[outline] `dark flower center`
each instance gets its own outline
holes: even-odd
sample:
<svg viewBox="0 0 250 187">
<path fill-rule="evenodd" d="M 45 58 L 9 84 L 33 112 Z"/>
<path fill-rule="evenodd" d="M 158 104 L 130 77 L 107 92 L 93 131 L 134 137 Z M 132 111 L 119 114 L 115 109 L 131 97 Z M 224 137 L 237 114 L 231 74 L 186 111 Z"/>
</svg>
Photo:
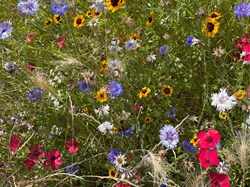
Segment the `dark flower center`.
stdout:
<svg viewBox="0 0 250 187">
<path fill-rule="evenodd" d="M 148 21 L 150 24 L 153 20 L 153 18 L 152 17 L 148 17 Z"/>
<path fill-rule="evenodd" d="M 111 0 L 111 5 L 114 7 L 118 6 L 119 0 Z"/>
<path fill-rule="evenodd" d="M 217 14 L 213 14 L 212 13 L 211 18 L 215 18 L 218 17 Z"/>
<path fill-rule="evenodd" d="M 100 97 L 103 98 L 105 97 L 103 92 L 102 94 L 101 92 Z"/>
<path fill-rule="evenodd" d="M 76 21 L 77 25 L 80 25 L 82 23 L 82 19 L 80 18 L 79 17 Z"/>
<path fill-rule="evenodd" d="M 165 88 L 164 91 L 165 94 L 170 94 L 171 90 L 169 88 Z"/>
<path fill-rule="evenodd" d="M 114 172 L 116 171 L 111 171 L 111 176 L 113 176 L 114 177 L 116 173 Z"/>
<path fill-rule="evenodd" d="M 214 29 L 214 24 L 210 22 L 208 23 L 207 24 L 207 30 L 208 32 L 212 32 Z"/>
<path fill-rule="evenodd" d="M 61 17 L 59 16 L 57 16 L 56 19 L 58 21 L 60 21 Z"/>
<path fill-rule="evenodd" d="M 50 25 L 51 23 L 51 21 L 49 19 L 47 22 L 47 25 Z"/>
<path fill-rule="evenodd" d="M 212 143 L 213 142 L 213 138 L 212 137 L 208 137 L 207 140 L 207 142 Z"/>
<path fill-rule="evenodd" d="M 141 94 L 146 94 L 147 92 L 146 88 L 145 90 L 144 88 L 141 92 L 143 93 Z"/>
<path fill-rule="evenodd" d="M 210 163 L 210 159 L 206 158 L 205 161 L 206 163 Z"/>
</svg>

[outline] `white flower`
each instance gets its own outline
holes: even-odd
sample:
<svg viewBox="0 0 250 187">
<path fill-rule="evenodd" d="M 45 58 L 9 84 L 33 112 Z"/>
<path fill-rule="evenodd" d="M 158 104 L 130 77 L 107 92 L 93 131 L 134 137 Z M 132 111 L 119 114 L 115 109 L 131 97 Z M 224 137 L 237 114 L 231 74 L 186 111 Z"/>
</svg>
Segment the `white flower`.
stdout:
<svg viewBox="0 0 250 187">
<path fill-rule="evenodd" d="M 227 174 L 229 171 L 229 166 L 223 162 L 221 162 L 217 165 L 216 169 L 219 174 Z"/>
<path fill-rule="evenodd" d="M 94 109 L 94 112 L 99 116 L 106 115 L 110 114 L 109 113 L 110 108 L 109 105 L 104 105 L 106 106 L 103 106 L 97 109 Z"/>
<path fill-rule="evenodd" d="M 228 96 L 228 95 L 225 88 L 221 88 L 219 93 L 213 93 L 212 95 L 212 99 L 211 97 L 212 102 L 211 105 L 215 107 L 216 107 L 216 109 L 220 112 L 226 112 L 224 111 L 228 110 L 232 109 L 237 102 L 236 103 L 236 99 L 234 95 L 230 96 Z"/>
<path fill-rule="evenodd" d="M 98 18 L 92 18 L 87 24 L 87 26 L 92 27 L 92 26 L 96 26 L 99 22 L 98 23 Z"/>
<path fill-rule="evenodd" d="M 108 132 L 112 131 L 113 127 L 113 126 L 110 122 L 106 121 L 105 122 L 99 125 L 98 128 L 98 129 L 101 133 L 106 134 Z"/>
<path fill-rule="evenodd" d="M 125 154 L 121 155 L 122 154 L 118 155 L 117 155 L 115 159 L 115 165 L 117 166 L 121 166 L 126 164 L 127 163 L 126 160 Z"/>
<path fill-rule="evenodd" d="M 151 54 L 147 56 L 147 61 L 150 62 L 154 62 L 156 59 L 156 55 L 151 53 Z"/>
</svg>

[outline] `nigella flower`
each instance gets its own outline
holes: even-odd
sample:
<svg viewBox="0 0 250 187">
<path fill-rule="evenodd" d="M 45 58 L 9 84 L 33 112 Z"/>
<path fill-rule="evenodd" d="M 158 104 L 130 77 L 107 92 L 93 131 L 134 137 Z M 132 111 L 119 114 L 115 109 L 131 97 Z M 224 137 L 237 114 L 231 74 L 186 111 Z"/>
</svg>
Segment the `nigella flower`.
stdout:
<svg viewBox="0 0 250 187">
<path fill-rule="evenodd" d="M 121 155 L 123 154 L 123 152 L 118 150 L 114 148 L 115 149 L 113 149 L 109 152 L 108 156 L 110 160 L 111 165 L 112 164 L 115 164 L 116 162 L 116 158 Z"/>
<path fill-rule="evenodd" d="M 0 24 L 0 39 L 4 39 L 10 36 L 12 32 L 13 28 L 14 27 L 12 27 L 10 22 L 4 22 Z"/>
<path fill-rule="evenodd" d="M 67 3 L 63 3 L 62 0 L 58 0 L 57 3 L 52 2 L 50 5 L 50 6 L 52 13 L 57 14 L 59 14 L 61 16 L 65 15 L 64 14 L 68 9 L 68 5 Z"/>
<path fill-rule="evenodd" d="M 39 101 L 41 99 L 43 91 L 42 93 L 42 90 L 39 88 L 31 88 L 27 94 L 26 95 L 30 100 L 30 102 L 34 103 Z"/>
<path fill-rule="evenodd" d="M 249 17 L 250 15 L 250 2 L 241 2 L 240 4 L 236 5 L 234 9 L 234 13 L 237 19 L 243 18 L 245 17 Z"/>
<path fill-rule="evenodd" d="M 13 73 L 14 73 L 16 67 L 15 63 L 13 63 L 7 62 L 6 64 L 5 62 L 4 68 L 12 74 Z"/>
<path fill-rule="evenodd" d="M 176 107 L 172 107 L 171 109 L 167 111 L 167 116 L 170 118 L 175 118 L 177 114 L 178 110 Z"/>
<path fill-rule="evenodd" d="M 70 174 L 74 174 L 74 175 L 78 173 L 79 171 L 79 167 L 75 164 L 73 162 L 69 162 L 71 163 L 67 164 L 65 171 L 66 173 Z"/>
<path fill-rule="evenodd" d="M 117 82 L 113 81 L 109 83 L 108 82 L 108 86 L 107 84 L 109 91 L 109 93 L 112 99 L 121 95 L 123 90 L 121 84 Z"/>
<path fill-rule="evenodd" d="M 160 131 L 160 139 L 162 144 L 167 148 L 173 148 L 177 147 L 178 141 L 179 143 L 179 138 L 178 134 L 176 130 L 173 126 L 169 125 L 165 125 Z"/>
<path fill-rule="evenodd" d="M 132 39 L 126 42 L 125 43 L 125 48 L 128 50 L 135 50 L 137 48 L 137 44 L 136 40 Z"/>
<path fill-rule="evenodd" d="M 36 14 L 38 11 L 40 5 L 38 4 L 38 0 L 28 0 L 22 1 L 24 0 L 20 0 L 20 1 L 17 6 L 17 7 L 20 12 L 25 14 L 28 15 Z"/>
<path fill-rule="evenodd" d="M 197 152 L 197 148 L 196 147 L 191 145 L 191 143 L 185 140 L 183 140 L 182 143 L 182 145 L 185 151 L 188 152 Z"/>
<path fill-rule="evenodd" d="M 132 129 L 130 127 L 129 129 L 122 131 L 124 132 L 119 132 L 118 135 L 119 136 L 121 137 L 124 136 L 132 135 L 133 133 Z"/>
<path fill-rule="evenodd" d="M 190 46 L 192 46 L 199 43 L 201 41 L 196 38 L 192 36 L 189 36 L 186 41 L 186 43 Z"/>
<path fill-rule="evenodd" d="M 162 46 L 161 46 L 156 49 L 157 53 L 157 54 L 161 55 L 165 55 L 167 53 L 168 49 L 169 48 L 165 45 L 164 45 Z"/>
<path fill-rule="evenodd" d="M 92 90 L 92 85 L 90 83 L 82 82 L 84 81 L 80 81 L 78 82 L 79 88 L 79 90 L 84 92 L 88 92 Z"/>
</svg>

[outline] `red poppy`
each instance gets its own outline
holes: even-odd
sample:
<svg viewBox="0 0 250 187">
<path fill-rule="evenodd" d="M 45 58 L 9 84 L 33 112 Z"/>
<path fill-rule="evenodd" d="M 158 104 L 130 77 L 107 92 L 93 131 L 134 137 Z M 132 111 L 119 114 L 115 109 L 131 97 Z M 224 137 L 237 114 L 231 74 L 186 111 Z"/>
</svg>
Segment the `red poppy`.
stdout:
<svg viewBox="0 0 250 187">
<path fill-rule="evenodd" d="M 218 157 L 218 155 L 217 150 L 212 150 L 200 149 L 200 151 L 198 155 L 198 159 L 201 164 L 205 169 L 211 166 L 218 164 L 220 161 Z"/>
<path fill-rule="evenodd" d="M 75 140 L 72 140 L 66 143 L 66 147 L 68 148 L 68 152 L 70 153 L 77 154 L 78 148 L 80 145 L 79 143 L 74 141 Z"/>
<path fill-rule="evenodd" d="M 50 166 L 52 170 L 56 170 L 60 164 L 61 165 L 63 162 L 63 160 L 61 156 L 60 155 L 60 151 L 56 149 L 55 149 L 51 151 L 50 150 L 46 151 L 46 160 L 44 162 L 44 166 L 46 167 Z"/>
<path fill-rule="evenodd" d="M 10 139 L 9 148 L 11 151 L 16 151 L 19 146 L 21 142 L 21 140 L 20 136 L 12 135 Z"/>
<path fill-rule="evenodd" d="M 197 135 L 198 140 L 199 138 L 198 144 L 199 148 L 213 148 L 220 140 L 220 135 L 218 131 L 213 129 L 209 130 L 208 130 L 207 134 L 205 131 L 200 131 Z"/>
<path fill-rule="evenodd" d="M 211 187 L 230 187 L 229 179 L 228 175 L 224 174 L 220 174 L 215 172 L 211 172 L 210 175 L 210 181 Z"/>
<path fill-rule="evenodd" d="M 121 182 L 119 182 L 117 187 L 130 187 L 130 184 L 124 184 Z"/>
</svg>

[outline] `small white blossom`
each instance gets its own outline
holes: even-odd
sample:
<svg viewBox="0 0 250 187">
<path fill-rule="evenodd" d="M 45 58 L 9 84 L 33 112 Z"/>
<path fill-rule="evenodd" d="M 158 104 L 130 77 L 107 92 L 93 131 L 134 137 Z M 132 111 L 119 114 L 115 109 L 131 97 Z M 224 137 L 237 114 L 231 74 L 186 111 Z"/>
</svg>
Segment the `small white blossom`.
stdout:
<svg viewBox="0 0 250 187">
<path fill-rule="evenodd" d="M 151 53 L 151 55 L 150 53 L 147 57 L 147 61 L 149 62 L 153 62 L 156 61 L 156 55 Z"/>
<path fill-rule="evenodd" d="M 111 132 L 113 128 L 113 124 L 109 123 L 111 122 L 106 121 L 105 122 L 99 125 L 98 128 L 98 129 L 101 133 L 106 134 L 107 132 Z"/>
<path fill-rule="evenodd" d="M 94 109 L 94 111 L 98 116 L 107 115 L 109 114 L 110 109 L 109 105 L 104 105 L 106 106 L 103 106 L 97 109 Z"/>
</svg>

